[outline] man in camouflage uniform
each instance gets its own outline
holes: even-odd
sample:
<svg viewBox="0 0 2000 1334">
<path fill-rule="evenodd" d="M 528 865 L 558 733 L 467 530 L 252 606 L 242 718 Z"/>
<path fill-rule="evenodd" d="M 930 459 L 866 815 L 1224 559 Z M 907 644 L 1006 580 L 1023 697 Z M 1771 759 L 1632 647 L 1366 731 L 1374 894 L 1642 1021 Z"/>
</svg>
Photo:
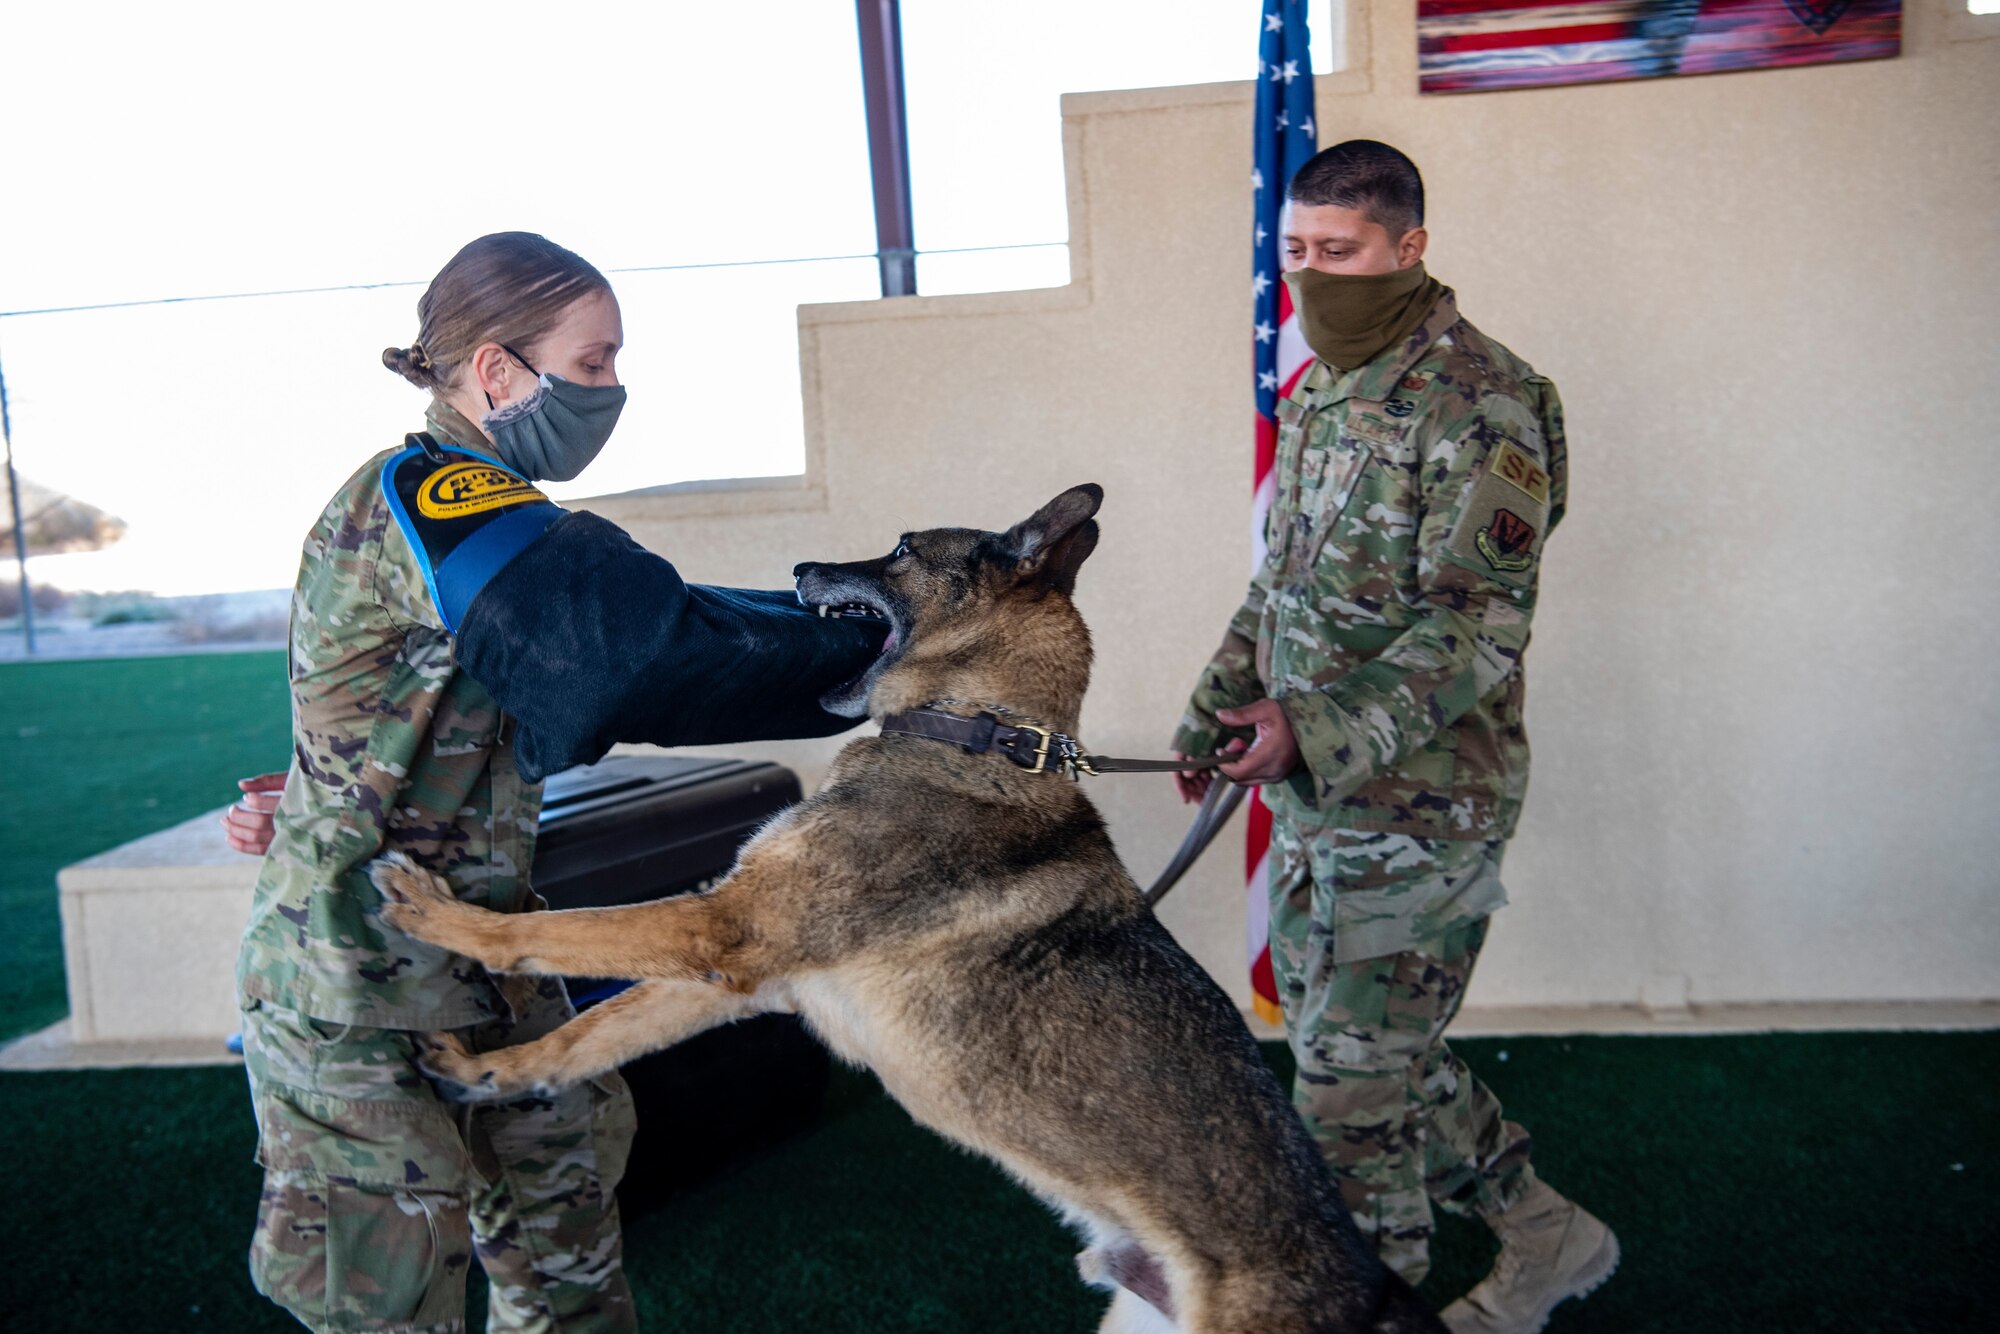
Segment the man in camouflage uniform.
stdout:
<svg viewBox="0 0 2000 1334">
<path fill-rule="evenodd" d="M 1499 868 L 1528 786 L 1522 669 L 1544 540 L 1564 511 L 1567 449 L 1555 386 L 1459 316 L 1454 294 L 1423 274 L 1422 187 L 1413 164 L 1388 146 L 1357 140 L 1320 153 L 1292 182 L 1286 216 L 1287 275 L 1315 361 L 1281 405 L 1267 558 L 1194 691 L 1174 748 L 1187 756 L 1212 751 L 1230 729 L 1254 729 L 1256 744 L 1226 774 L 1264 787 L 1274 817 L 1270 866 L 1271 959 L 1298 1069 L 1294 1101 L 1339 1179 L 1357 1222 L 1389 1264 L 1414 1284 L 1427 1273 L 1432 1201 L 1487 1218 L 1504 1242 L 1494 1276 L 1444 1314 L 1455 1330 L 1539 1329 L 1550 1308 L 1606 1278 L 1618 1255 L 1610 1231 L 1533 1176 L 1528 1135 L 1444 1043 L 1495 910 L 1506 902 Z"/>
<path fill-rule="evenodd" d="M 559 981 L 491 977 L 475 963 L 384 928 L 368 909 L 379 900 L 365 869 L 383 851 L 399 848 L 447 877 L 462 898 L 505 912 L 539 906 L 529 884 L 541 790 L 516 772 L 508 723 L 488 692 L 461 672 L 416 551 L 391 516 L 380 481 L 385 454 L 370 461 L 337 493 L 308 537 L 293 611 L 290 660 L 296 746 L 237 967 L 246 1056 L 266 1177 L 250 1265 L 258 1289 L 315 1329 L 342 1331 L 460 1330 L 472 1237 L 492 1285 L 490 1329 L 548 1331 L 630 1330 L 636 1325 L 621 1258 L 615 1194 L 635 1124 L 629 1094 L 616 1074 L 545 1097 L 459 1108 L 442 1102 L 414 1065 L 417 1032 L 459 1028 L 484 1048 L 532 1040 L 571 1015 Z M 438 442 L 486 447 L 481 432 L 440 401 L 427 419 Z"/>
</svg>

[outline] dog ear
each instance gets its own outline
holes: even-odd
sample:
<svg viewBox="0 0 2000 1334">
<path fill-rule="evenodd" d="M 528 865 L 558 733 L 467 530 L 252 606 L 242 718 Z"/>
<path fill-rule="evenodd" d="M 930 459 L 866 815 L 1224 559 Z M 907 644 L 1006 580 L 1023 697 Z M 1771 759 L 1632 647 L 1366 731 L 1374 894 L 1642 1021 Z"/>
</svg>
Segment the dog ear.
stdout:
<svg viewBox="0 0 2000 1334">
<path fill-rule="evenodd" d="M 1073 591 L 1077 570 L 1096 547 L 1099 531 L 1093 517 L 1102 503 L 1103 489 L 1095 484 L 1083 484 L 1063 492 L 1027 519 L 1007 531 L 1003 541 L 1014 556 L 1016 575 L 1023 578 L 1037 577 L 1066 594 Z"/>
</svg>

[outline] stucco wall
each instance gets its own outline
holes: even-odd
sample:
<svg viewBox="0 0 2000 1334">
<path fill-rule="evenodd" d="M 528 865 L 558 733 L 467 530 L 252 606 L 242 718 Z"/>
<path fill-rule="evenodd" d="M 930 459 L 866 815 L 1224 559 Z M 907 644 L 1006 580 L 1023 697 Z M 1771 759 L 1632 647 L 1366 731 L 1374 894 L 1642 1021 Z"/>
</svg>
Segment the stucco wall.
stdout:
<svg viewBox="0 0 2000 1334">
<path fill-rule="evenodd" d="M 1696 1002 L 1963 999 L 2000 996 L 2000 686 L 2000 542 L 1988 403 L 1999 388 L 2000 44 L 1950 16 L 1951 0 L 1908 0 L 1905 55 L 1895 61 L 1556 90 L 1419 99 L 1408 0 L 1356 0 L 1349 71 L 1319 81 L 1321 139 L 1380 137 L 1409 150 L 1427 173 L 1434 272 L 1457 289 L 1467 316 L 1557 380 L 1569 408 L 1573 467 L 1570 519 L 1551 541 L 1529 669 L 1536 776 L 1525 823 L 1507 862 L 1511 894 L 1475 988 L 1475 1005 L 1617 1004 L 1689 993 Z M 699 580 L 778 583 L 794 560 L 880 553 L 905 526 L 1008 524 L 1069 483 L 1105 485 L 1104 540 L 1079 593 L 1099 650 L 1084 737 L 1110 753 L 1155 754 L 1242 589 L 1247 568 L 1249 84 L 1065 98 L 1074 283 L 1060 290 L 802 308 L 808 475 L 799 483 L 620 496 L 600 506 Z M 1241 998 L 1240 837 L 1234 833 L 1165 906 L 1168 925 Z M 1091 786 L 1141 881 L 1163 863 L 1186 819 L 1164 779 L 1121 776 Z M 816 777 L 834 744 L 766 747 Z"/>
</svg>

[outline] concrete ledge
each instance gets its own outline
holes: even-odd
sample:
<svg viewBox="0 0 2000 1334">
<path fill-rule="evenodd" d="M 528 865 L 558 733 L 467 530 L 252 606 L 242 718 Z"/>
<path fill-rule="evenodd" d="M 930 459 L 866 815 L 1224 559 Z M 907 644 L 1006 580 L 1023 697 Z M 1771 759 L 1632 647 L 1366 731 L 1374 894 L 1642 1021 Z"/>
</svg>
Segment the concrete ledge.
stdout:
<svg viewBox="0 0 2000 1334">
<path fill-rule="evenodd" d="M 0 1047 L 0 1073 L 145 1067 L 179 1067 L 241 1064 L 241 1057 L 228 1051 L 219 1039 L 168 1039 L 84 1043 L 76 1042 L 70 1021 L 66 1019 Z"/>
<path fill-rule="evenodd" d="M 1639 1006 L 1557 1007 L 1499 1007 L 1464 1010 L 1449 1029 L 1448 1038 L 1584 1035 L 1708 1036 L 1773 1032 L 1896 1031 L 1976 1031 L 2000 1029 L 2000 1000 L 1957 1002 L 1851 1002 L 1694 1005 L 1678 1011 L 1649 1011 Z M 1250 1028 L 1261 1040 L 1283 1038 L 1283 1030 L 1251 1017 Z"/>
<path fill-rule="evenodd" d="M 247 917 L 261 861 L 229 850 L 218 826 L 223 807 L 62 869 L 57 876 L 73 1041 L 81 1045 L 205 1043 L 214 1046 L 238 1026 L 233 967 Z"/>
</svg>

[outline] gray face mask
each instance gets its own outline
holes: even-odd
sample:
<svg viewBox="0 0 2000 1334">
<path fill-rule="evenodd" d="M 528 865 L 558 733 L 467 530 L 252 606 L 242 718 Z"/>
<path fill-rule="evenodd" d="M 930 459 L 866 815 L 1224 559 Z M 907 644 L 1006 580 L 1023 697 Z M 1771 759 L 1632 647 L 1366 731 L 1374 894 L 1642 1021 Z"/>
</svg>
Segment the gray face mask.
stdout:
<svg viewBox="0 0 2000 1334">
<path fill-rule="evenodd" d="M 584 386 L 553 375 L 538 373 L 538 385 L 526 398 L 489 412 L 480 423 L 492 440 L 500 462 L 530 480 L 568 481 L 579 475 L 604 447 L 622 412 L 627 396 L 624 386 Z M 516 353 L 506 349 L 533 372 L 533 366 Z"/>
</svg>

